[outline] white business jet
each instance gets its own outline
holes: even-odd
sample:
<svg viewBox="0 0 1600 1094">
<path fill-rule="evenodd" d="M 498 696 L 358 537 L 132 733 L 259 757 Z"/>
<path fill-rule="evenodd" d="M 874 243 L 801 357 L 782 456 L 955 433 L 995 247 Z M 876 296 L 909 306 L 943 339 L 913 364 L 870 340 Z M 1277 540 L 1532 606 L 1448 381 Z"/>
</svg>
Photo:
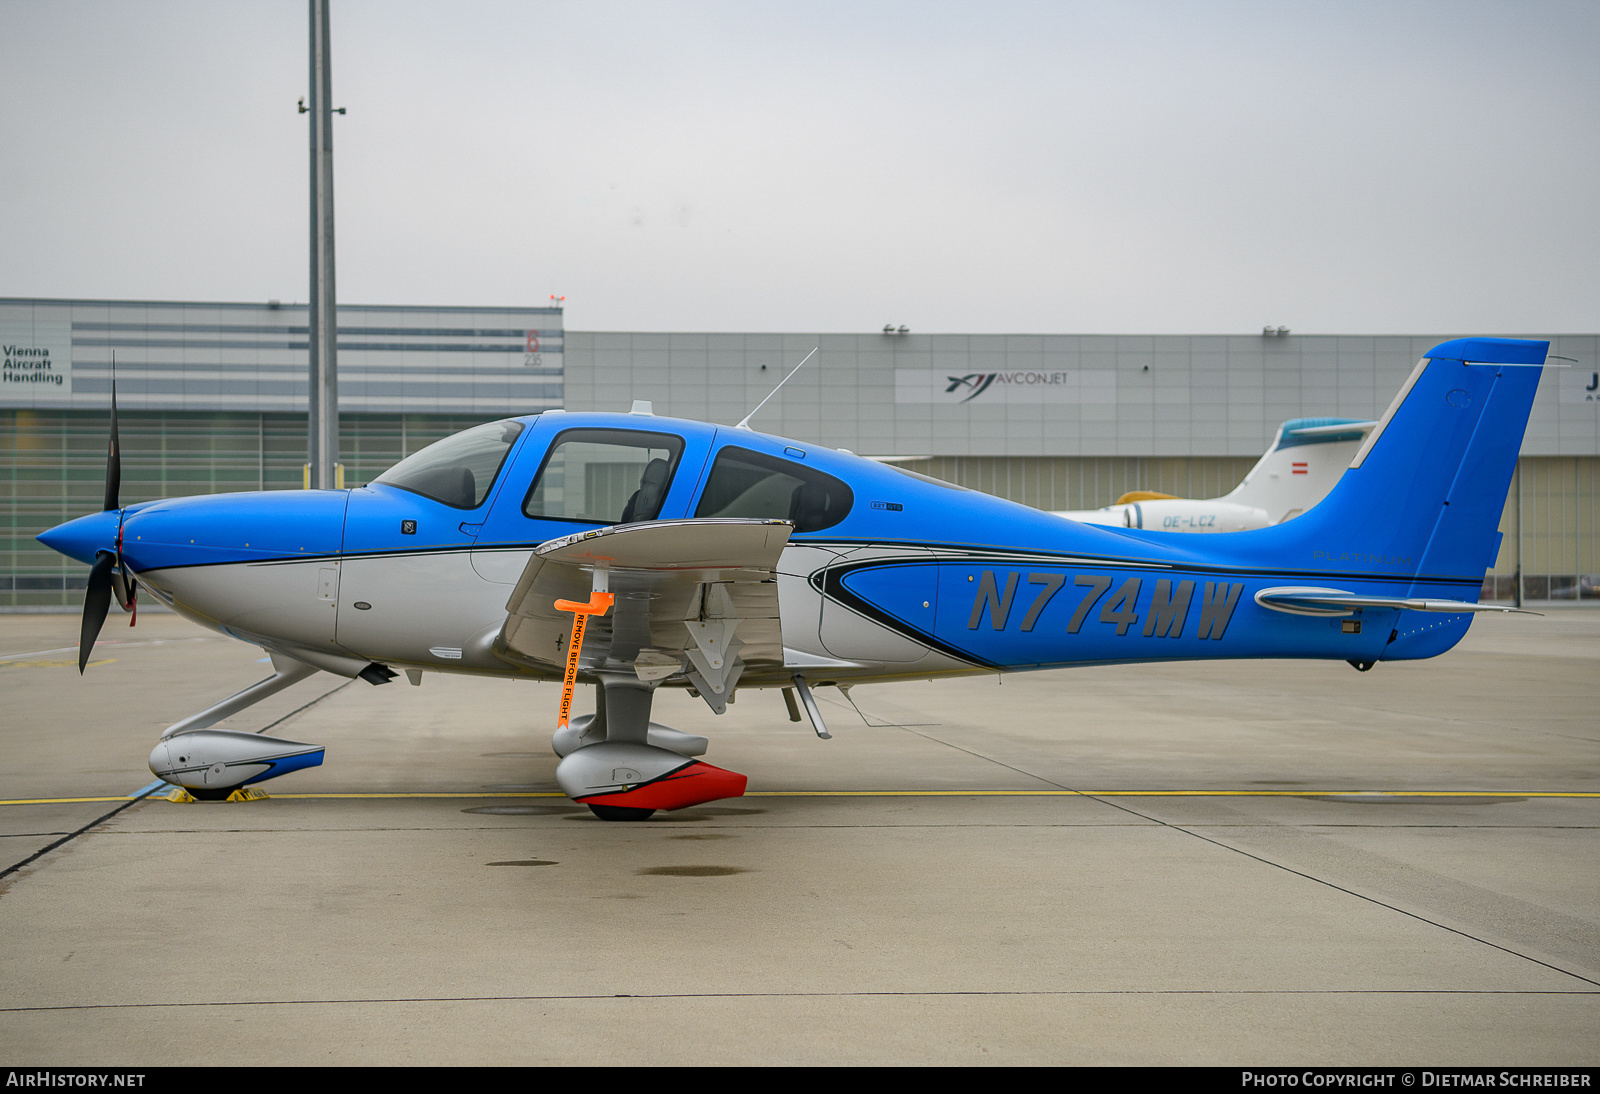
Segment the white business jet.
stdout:
<svg viewBox="0 0 1600 1094">
<path fill-rule="evenodd" d="M 1236 488 L 1222 497 L 1206 500 L 1187 499 L 1152 491 L 1132 491 L 1124 494 L 1112 505 L 1093 510 L 1055 511 L 1056 515 L 1084 523 L 1117 527 L 1191 533 L 1225 533 L 1261 528 L 1287 521 L 1309 510 L 1328 494 L 1350 464 L 1375 422 L 1335 418 L 1303 418 L 1286 421 L 1279 428 L 1271 446 Z"/>
</svg>

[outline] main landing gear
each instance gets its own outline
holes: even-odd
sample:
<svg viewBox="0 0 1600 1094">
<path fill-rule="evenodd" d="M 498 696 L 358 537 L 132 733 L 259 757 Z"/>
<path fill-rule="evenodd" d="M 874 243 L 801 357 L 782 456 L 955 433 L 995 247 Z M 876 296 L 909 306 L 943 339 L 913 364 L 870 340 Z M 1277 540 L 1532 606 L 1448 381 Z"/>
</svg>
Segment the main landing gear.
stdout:
<svg viewBox="0 0 1600 1094">
<path fill-rule="evenodd" d="M 556 770 L 557 783 L 566 794 L 606 821 L 643 821 L 659 810 L 674 810 L 724 798 L 743 796 L 747 777 L 694 759 L 706 751 L 707 739 L 649 721 L 655 683 L 628 673 L 600 672 L 596 713 L 557 731 L 551 746 L 562 759 Z"/>
</svg>

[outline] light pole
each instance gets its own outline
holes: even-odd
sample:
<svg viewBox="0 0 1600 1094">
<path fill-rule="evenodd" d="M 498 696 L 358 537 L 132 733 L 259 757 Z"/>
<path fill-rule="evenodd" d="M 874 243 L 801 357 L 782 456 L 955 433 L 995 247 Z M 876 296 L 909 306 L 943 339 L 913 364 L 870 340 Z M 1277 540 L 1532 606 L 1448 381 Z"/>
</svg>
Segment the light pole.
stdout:
<svg viewBox="0 0 1600 1094">
<path fill-rule="evenodd" d="M 342 486 L 339 466 L 339 427 L 337 385 L 337 317 L 335 283 L 331 79 L 328 0 L 309 0 L 310 24 L 310 105 L 301 109 L 310 114 L 310 292 L 308 336 L 309 387 L 307 488 L 328 489 Z"/>
</svg>

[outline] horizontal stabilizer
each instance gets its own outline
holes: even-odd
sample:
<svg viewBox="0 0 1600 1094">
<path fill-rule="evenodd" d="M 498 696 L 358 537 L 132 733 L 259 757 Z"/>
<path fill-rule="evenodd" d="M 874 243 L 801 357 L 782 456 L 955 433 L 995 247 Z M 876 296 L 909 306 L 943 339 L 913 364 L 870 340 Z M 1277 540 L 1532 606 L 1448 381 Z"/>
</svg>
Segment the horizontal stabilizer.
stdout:
<svg viewBox="0 0 1600 1094">
<path fill-rule="evenodd" d="M 1498 612 L 1523 612 L 1517 608 L 1447 599 L 1425 598 L 1403 598 L 1361 595 L 1337 589 L 1306 587 L 1278 587 L 1261 590 L 1255 596 L 1255 601 L 1264 608 L 1289 614 L 1330 617 L 1348 616 L 1358 609 L 1371 608 L 1447 613 Z"/>
</svg>

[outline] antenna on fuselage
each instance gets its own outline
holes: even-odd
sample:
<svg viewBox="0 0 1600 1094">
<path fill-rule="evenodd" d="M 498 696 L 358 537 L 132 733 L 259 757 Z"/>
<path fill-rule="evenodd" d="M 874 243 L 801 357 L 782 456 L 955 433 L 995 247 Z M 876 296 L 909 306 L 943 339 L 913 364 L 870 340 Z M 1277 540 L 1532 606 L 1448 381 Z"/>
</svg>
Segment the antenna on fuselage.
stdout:
<svg viewBox="0 0 1600 1094">
<path fill-rule="evenodd" d="M 735 428 L 750 429 L 749 422 L 754 416 L 781 388 L 785 383 L 819 351 L 820 347 L 814 347 L 799 364 L 786 375 L 767 397 L 762 400 L 758 405 L 737 424 Z"/>
</svg>

